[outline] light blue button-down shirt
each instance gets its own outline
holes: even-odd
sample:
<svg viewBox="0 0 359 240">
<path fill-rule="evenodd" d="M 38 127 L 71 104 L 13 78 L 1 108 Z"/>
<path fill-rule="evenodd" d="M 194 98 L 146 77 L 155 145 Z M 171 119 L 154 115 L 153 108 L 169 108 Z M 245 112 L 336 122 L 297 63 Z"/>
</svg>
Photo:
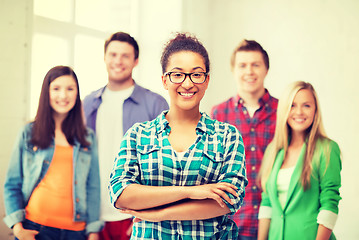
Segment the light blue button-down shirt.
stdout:
<svg viewBox="0 0 359 240">
<path fill-rule="evenodd" d="M 124 101 L 123 106 L 123 133 L 125 133 L 132 125 L 136 123 L 141 122 L 152 120 L 158 116 L 161 112 L 168 109 L 168 105 L 166 100 L 160 95 L 142 87 L 136 84 L 135 83 L 134 89 L 130 97 Z M 102 95 L 106 87 L 103 87 L 91 93 L 90 95 L 86 96 L 83 102 L 83 106 L 85 114 L 87 126 L 94 130 L 96 133 L 96 125 L 97 111 L 100 106 L 102 102 Z"/>
</svg>

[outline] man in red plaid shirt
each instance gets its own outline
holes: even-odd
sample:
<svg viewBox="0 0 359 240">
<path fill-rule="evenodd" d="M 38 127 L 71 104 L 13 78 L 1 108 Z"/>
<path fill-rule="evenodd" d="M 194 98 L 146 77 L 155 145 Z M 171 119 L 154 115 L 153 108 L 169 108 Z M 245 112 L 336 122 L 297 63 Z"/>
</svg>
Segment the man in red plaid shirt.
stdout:
<svg viewBox="0 0 359 240">
<path fill-rule="evenodd" d="M 239 227 L 239 240 L 253 240 L 257 239 L 258 218 L 258 211 L 261 200 L 261 191 L 256 182 L 257 175 L 259 170 L 265 149 L 272 139 L 274 135 L 276 120 L 276 113 L 278 100 L 270 95 L 267 89 L 264 88 L 264 80 L 267 74 L 269 67 L 269 58 L 267 53 L 257 41 L 243 40 L 235 49 L 231 58 L 231 66 L 233 75 L 238 87 L 238 94 L 232 97 L 226 101 L 212 108 L 211 114 L 212 118 L 229 123 L 237 127 L 242 135 L 245 147 L 246 163 L 247 175 L 249 183 L 246 188 L 244 202 L 242 206 L 239 210 L 232 218 Z"/>
</svg>

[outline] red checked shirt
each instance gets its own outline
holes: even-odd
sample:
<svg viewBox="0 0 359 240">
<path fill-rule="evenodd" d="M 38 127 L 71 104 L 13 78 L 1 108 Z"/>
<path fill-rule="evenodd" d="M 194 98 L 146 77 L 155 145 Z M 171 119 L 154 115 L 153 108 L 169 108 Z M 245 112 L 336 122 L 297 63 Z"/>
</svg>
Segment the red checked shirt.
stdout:
<svg viewBox="0 0 359 240">
<path fill-rule="evenodd" d="M 265 90 L 265 94 L 259 99 L 260 106 L 251 118 L 244 104 L 244 100 L 237 95 L 218 105 L 213 107 L 211 113 L 211 117 L 220 121 L 229 123 L 237 127 L 242 136 L 245 147 L 246 168 L 247 170 L 248 185 L 245 190 L 245 196 L 243 205 L 232 217 L 239 228 L 239 235 L 255 237 L 257 236 L 258 223 L 258 212 L 261 201 L 261 191 L 256 184 L 256 179 L 261 163 L 265 149 L 274 136 L 276 120 L 276 112 L 278 103 L 277 99 L 271 96 L 267 90 Z"/>
</svg>

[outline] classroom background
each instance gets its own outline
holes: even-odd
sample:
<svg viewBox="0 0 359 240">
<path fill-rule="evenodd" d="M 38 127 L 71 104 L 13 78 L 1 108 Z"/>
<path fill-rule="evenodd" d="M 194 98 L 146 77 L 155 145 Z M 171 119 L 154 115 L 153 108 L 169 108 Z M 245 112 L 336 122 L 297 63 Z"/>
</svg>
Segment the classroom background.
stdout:
<svg viewBox="0 0 359 240">
<path fill-rule="evenodd" d="M 225 100 L 236 93 L 236 85 L 230 70 L 230 57 L 234 48 L 243 38 L 258 41 L 268 53 L 270 58 L 270 69 L 265 81 L 265 86 L 273 96 L 278 97 L 289 83 L 298 80 L 310 81 L 317 91 L 321 105 L 325 128 L 329 137 L 338 143 L 342 151 L 342 183 L 339 216 L 334 232 L 339 240 L 359 240 L 358 218 L 359 214 L 359 194 L 358 179 L 359 159 L 358 155 L 359 141 L 357 136 L 359 128 L 359 0 L 304 0 L 298 1 L 274 0 L 80 0 L 0 0 L 0 110 L 0 147 L 0 218 L 4 217 L 3 194 L 3 184 L 8 163 L 15 139 L 21 127 L 35 116 L 42 81 L 47 71 L 55 65 L 71 65 L 79 77 L 82 98 L 92 91 L 106 84 L 106 72 L 103 60 L 103 45 L 106 38 L 113 32 L 122 31 L 130 33 L 138 41 L 140 49 L 139 65 L 134 69 L 134 78 L 137 83 L 162 95 L 169 100 L 161 82 L 160 54 L 165 43 L 176 31 L 187 31 L 196 35 L 204 44 L 209 52 L 211 63 L 211 78 L 208 90 L 201 106 L 202 111 L 209 113 L 212 106 Z M 10 229 L 0 220 L 0 240 L 13 239 Z"/>
</svg>

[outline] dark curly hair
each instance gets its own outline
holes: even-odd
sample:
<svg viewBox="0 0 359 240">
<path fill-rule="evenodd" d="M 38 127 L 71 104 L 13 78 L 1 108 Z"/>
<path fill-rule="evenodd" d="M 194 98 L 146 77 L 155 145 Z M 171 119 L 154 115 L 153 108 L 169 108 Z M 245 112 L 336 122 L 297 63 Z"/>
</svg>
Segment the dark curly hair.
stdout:
<svg viewBox="0 0 359 240">
<path fill-rule="evenodd" d="M 162 73 L 164 74 L 168 65 L 169 59 L 173 54 L 182 51 L 188 51 L 197 53 L 202 56 L 205 64 L 207 74 L 210 70 L 210 63 L 208 53 L 204 46 L 203 45 L 195 36 L 191 35 L 188 33 L 176 33 L 175 37 L 167 42 L 165 46 L 160 60 L 162 68 Z"/>
</svg>

